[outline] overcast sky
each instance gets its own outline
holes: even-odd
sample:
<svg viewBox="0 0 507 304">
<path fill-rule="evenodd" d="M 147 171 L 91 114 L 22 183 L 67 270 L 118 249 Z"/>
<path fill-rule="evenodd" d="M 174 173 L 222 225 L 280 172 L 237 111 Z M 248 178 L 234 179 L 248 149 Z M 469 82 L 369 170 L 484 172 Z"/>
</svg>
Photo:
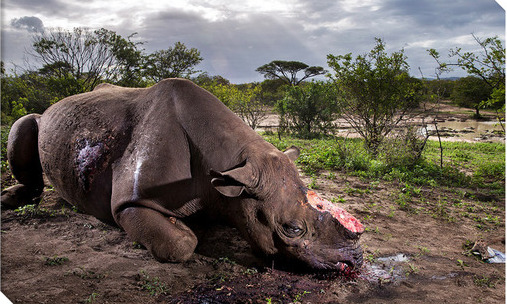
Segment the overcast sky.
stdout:
<svg viewBox="0 0 507 304">
<path fill-rule="evenodd" d="M 425 50 L 433 47 L 445 55 L 450 48 L 458 46 L 466 50 L 476 50 L 477 46 L 471 34 L 483 38 L 497 36 L 505 43 L 505 11 L 493 0 L 242 0 L 238 1 L 220 0 L 172 0 L 168 1 L 116 0 L 73 1 L 69 0 L 3 0 L 2 4 L 2 58 L 8 69 L 13 67 L 12 63 L 22 66 L 25 50 L 30 49 L 30 38 L 34 32 L 57 27 L 69 29 L 75 27 L 104 28 L 112 30 L 125 37 L 135 32 L 137 40 L 145 42 L 143 46 L 146 53 L 171 47 L 178 41 L 198 49 L 204 59 L 198 68 L 212 75 L 220 75 L 236 83 L 262 81 L 262 75 L 255 72 L 256 68 L 273 60 L 296 60 L 328 69 L 326 58 L 327 54 L 365 54 L 374 47 L 374 37 L 384 38 L 389 52 L 405 49 L 412 75 L 420 77 L 419 66 L 425 77 L 433 76 L 436 64 Z M 464 76 L 457 70 L 447 76 Z"/>
</svg>

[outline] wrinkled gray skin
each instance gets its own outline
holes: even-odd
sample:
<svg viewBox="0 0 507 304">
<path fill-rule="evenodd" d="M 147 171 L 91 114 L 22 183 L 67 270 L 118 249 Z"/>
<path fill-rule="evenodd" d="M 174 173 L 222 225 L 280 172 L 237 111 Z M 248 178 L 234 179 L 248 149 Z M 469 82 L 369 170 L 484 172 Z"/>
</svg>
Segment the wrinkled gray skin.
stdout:
<svg viewBox="0 0 507 304">
<path fill-rule="evenodd" d="M 343 270 L 345 265 L 358 268 L 362 262 L 362 251 L 358 242 L 359 234 L 350 232 L 327 213 L 318 212 L 306 203 L 306 190 L 292 161 L 300 152 L 293 148 L 283 153 L 265 141 L 211 94 L 186 80 L 167 79 L 150 88 L 144 89 L 123 88 L 105 84 L 99 86 L 92 92 L 69 97 L 50 107 L 42 116 L 33 114 L 21 118 L 12 127 L 8 143 L 8 158 L 13 174 L 20 183 L 2 192 L 2 204 L 13 207 L 25 204 L 41 194 L 43 186 L 42 171 L 65 200 L 103 221 L 117 224 L 125 230 L 132 240 L 143 244 L 157 260 L 165 262 L 186 261 L 192 254 L 197 244 L 197 236 L 184 222 L 187 216 L 200 212 L 211 217 L 221 218 L 236 227 L 255 249 L 266 255 L 280 255 L 299 261 L 313 269 L 328 269 Z"/>
</svg>

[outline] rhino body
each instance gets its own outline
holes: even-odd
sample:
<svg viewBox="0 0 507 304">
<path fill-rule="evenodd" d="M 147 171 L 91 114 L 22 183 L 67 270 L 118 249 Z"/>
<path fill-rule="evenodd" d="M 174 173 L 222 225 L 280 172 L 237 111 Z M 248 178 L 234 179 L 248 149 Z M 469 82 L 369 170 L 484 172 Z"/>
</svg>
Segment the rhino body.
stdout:
<svg viewBox="0 0 507 304">
<path fill-rule="evenodd" d="M 143 244 L 157 260 L 164 262 L 186 261 L 192 254 L 197 244 L 197 237 L 185 223 L 186 218 L 197 213 L 216 218 L 221 218 L 237 228 L 256 250 L 265 255 L 281 255 L 303 263 L 311 268 L 341 270 L 362 265 L 362 253 L 358 238 L 364 229 L 358 221 L 343 210 L 330 205 L 323 209 L 320 201 L 313 204 L 293 162 L 299 151 L 290 149 L 284 154 L 268 143 L 211 94 L 189 81 L 180 79 L 167 79 L 149 88 L 123 88 L 106 84 L 99 85 L 94 91 L 65 98 L 47 109 L 43 115 L 31 114 L 20 119 L 11 128 L 8 144 L 8 158 L 13 174 L 20 184 L 7 189 L 2 194 L 2 204 L 14 207 L 25 204 L 41 194 L 43 186 L 43 173 L 63 198 L 83 211 L 109 223 L 116 224 L 125 230 L 132 240 Z M 343 213 L 349 222 L 343 222 Z"/>
</svg>

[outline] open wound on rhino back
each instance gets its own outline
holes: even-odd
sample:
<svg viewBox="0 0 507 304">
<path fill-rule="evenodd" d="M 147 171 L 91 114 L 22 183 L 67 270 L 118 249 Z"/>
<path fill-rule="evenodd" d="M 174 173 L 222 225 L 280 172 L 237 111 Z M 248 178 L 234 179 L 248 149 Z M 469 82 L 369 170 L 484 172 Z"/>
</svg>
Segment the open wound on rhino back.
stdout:
<svg viewBox="0 0 507 304">
<path fill-rule="evenodd" d="M 89 190 L 95 176 L 104 170 L 109 156 L 109 147 L 105 143 L 86 139 L 80 139 L 75 142 L 77 153 L 75 163 L 80 181 L 87 192 Z"/>
<path fill-rule="evenodd" d="M 364 233 L 364 226 L 352 215 L 343 209 L 328 201 L 320 197 L 318 194 L 311 190 L 308 190 L 306 194 L 308 202 L 312 207 L 321 212 L 328 212 L 337 220 L 347 229 L 352 232 L 357 233 Z"/>
</svg>

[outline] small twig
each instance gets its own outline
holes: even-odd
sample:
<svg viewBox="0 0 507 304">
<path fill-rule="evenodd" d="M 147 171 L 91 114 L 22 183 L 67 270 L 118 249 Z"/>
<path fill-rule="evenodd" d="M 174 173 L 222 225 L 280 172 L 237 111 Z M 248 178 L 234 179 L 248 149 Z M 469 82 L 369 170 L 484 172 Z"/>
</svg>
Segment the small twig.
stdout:
<svg viewBox="0 0 507 304">
<path fill-rule="evenodd" d="M 436 133 L 438 137 L 440 149 L 440 167 L 443 168 L 443 149 L 441 141 L 441 138 L 438 130 L 437 123 L 435 120 L 434 122 Z"/>
<path fill-rule="evenodd" d="M 497 118 L 498 121 L 504 133 L 505 133 L 505 128 L 504 124 L 501 119 L 501 117 L 498 110 L 495 110 Z"/>
</svg>

